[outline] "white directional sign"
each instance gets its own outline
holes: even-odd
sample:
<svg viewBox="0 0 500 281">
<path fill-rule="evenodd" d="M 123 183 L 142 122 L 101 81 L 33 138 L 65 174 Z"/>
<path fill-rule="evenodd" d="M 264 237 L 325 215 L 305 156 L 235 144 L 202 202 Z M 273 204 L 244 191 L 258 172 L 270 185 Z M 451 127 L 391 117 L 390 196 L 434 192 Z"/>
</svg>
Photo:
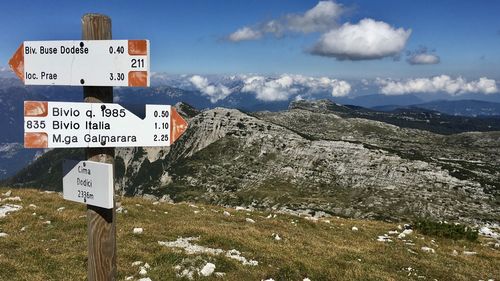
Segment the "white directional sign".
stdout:
<svg viewBox="0 0 500 281">
<path fill-rule="evenodd" d="M 27 85 L 59 85 L 82 86 L 133 86 L 146 87 L 150 85 L 149 72 L 150 74 L 149 45 L 149 40 L 80 40 L 76 41 L 24 41 L 9 62 L 11 67 L 19 78 Z"/>
<path fill-rule="evenodd" d="M 126 147 L 149 146 L 170 146 L 187 128 L 187 123 L 177 112 L 174 107 L 167 105 L 145 105 L 146 116 L 143 120 L 118 104 L 104 103 L 81 103 L 24 101 L 24 144 L 26 148 L 59 148 L 82 147 Z"/>
<path fill-rule="evenodd" d="M 113 169 L 112 164 L 102 163 L 90 161 L 75 161 L 65 160 L 63 167 L 63 195 L 64 199 L 77 202 L 109 209 L 113 207 L 113 196 L 114 192 L 113 185 Z"/>
</svg>

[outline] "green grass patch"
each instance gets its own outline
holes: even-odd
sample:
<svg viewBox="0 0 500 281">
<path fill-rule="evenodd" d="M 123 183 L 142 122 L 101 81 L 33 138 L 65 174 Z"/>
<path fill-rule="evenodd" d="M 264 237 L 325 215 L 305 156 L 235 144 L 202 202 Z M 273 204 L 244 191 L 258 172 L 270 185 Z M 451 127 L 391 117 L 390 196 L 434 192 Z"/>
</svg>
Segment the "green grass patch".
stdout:
<svg viewBox="0 0 500 281">
<path fill-rule="evenodd" d="M 428 235 L 456 240 L 465 239 L 469 241 L 477 241 L 478 237 L 478 231 L 462 224 L 456 224 L 440 222 L 424 219 L 418 219 L 414 224 L 416 229 L 422 233 Z"/>
<path fill-rule="evenodd" d="M 406 241 L 411 240 L 413 245 L 407 245 L 405 241 L 393 237 L 393 243 L 378 242 L 376 237 L 397 228 L 396 224 L 382 222 L 331 217 L 313 222 L 300 217 L 274 213 L 272 218 L 267 218 L 270 212 L 242 211 L 197 203 L 196 206 L 183 203 L 172 204 L 164 203 L 159 204 L 140 198 L 121 197 L 121 205 L 128 212 L 118 213 L 116 221 L 117 237 L 117 281 L 132 276 L 134 281 L 148 276 L 153 280 L 189 280 L 179 275 L 185 268 L 194 272 L 193 280 L 264 280 L 270 278 L 277 280 L 359 280 L 421 280 L 417 276 L 425 276 L 425 280 L 486 280 L 500 276 L 500 252 L 485 244 L 490 241 L 480 236 L 475 242 L 449 239 L 444 236 L 431 243 L 434 237 L 419 231 L 405 237 Z M 0 280 L 87 280 L 87 229 L 84 205 L 66 201 L 57 193 L 49 194 L 30 189 L 12 190 L 12 196 L 21 196 L 22 202 L 15 202 L 24 208 L 0 219 L 0 231 L 8 233 L 8 236 L 0 238 Z M 259 261 L 257 266 L 245 265 L 223 253 L 216 255 L 205 253 L 192 254 L 180 248 L 171 248 L 159 245 L 158 241 L 172 242 L 180 237 L 199 237 L 190 244 L 227 251 L 235 248 L 245 259 Z M 198 271 L 209 262 L 215 264 L 215 271 L 226 274 L 221 278 L 214 275 L 207 277 L 198 276 Z M 140 267 L 131 265 L 135 260 L 152 265 L 146 276 L 139 274 Z M 433 247 L 437 252 L 431 254 L 420 251 L 423 246 Z M 145 231 L 141 234 L 132 234 L 133 227 L 142 227 Z M 464 250 L 478 252 L 473 256 L 461 255 Z M 408 266 L 415 270 L 416 275 L 408 275 Z M 248 223 L 245 218 L 252 218 L 256 223 Z M 281 240 L 276 240 L 272 233 L 280 235 Z M 351 231 L 352 226 L 358 227 L 360 231 Z M 0 188 L 0 195 L 9 189 Z M 48 220 L 52 221 L 51 225 L 43 224 Z M 454 250 L 458 252 L 457 256 L 451 255 Z M 222 215 L 225 210 L 231 215 Z M 61 207 L 66 207 L 61 211 L 56 210 Z"/>
</svg>

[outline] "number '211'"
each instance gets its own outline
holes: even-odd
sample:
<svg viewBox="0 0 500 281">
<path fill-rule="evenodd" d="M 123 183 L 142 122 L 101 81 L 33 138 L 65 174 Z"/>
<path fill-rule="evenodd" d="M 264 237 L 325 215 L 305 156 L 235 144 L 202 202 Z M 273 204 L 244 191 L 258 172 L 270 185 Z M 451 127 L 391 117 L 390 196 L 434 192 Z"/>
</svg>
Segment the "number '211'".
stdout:
<svg viewBox="0 0 500 281">
<path fill-rule="evenodd" d="M 144 64 L 144 59 L 131 59 L 131 67 L 134 68 L 143 68 L 145 63 Z"/>
</svg>

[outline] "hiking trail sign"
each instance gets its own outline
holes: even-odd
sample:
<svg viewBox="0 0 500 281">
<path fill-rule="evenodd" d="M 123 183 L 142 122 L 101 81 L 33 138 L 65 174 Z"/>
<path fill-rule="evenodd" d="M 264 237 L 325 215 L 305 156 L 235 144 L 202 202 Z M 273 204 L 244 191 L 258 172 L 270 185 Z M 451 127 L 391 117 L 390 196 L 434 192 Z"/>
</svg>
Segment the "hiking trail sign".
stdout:
<svg viewBox="0 0 500 281">
<path fill-rule="evenodd" d="M 115 86 L 148 87 L 150 83 L 150 75 L 149 40 L 76 40 L 74 41 L 24 41 L 9 61 L 10 66 L 18 77 L 27 85 L 57 85 L 80 86 Z"/>
<path fill-rule="evenodd" d="M 63 196 L 65 200 L 96 206 L 103 208 L 110 209 L 114 208 L 113 192 L 114 194 L 113 183 L 113 166 L 112 164 L 89 161 L 77 161 L 65 160 L 63 164 Z"/>
<path fill-rule="evenodd" d="M 24 41 L 9 61 L 10 68 L 27 85 L 50 85 L 83 86 L 84 103 L 63 102 L 24 101 L 24 143 L 26 148 L 62 148 L 85 147 L 87 161 L 74 162 L 65 168 L 63 180 L 64 198 L 70 200 L 87 204 L 87 245 L 88 249 L 87 270 L 88 280 L 116 280 L 117 275 L 116 258 L 116 217 L 113 200 L 114 158 L 115 154 L 114 147 L 169 146 L 182 135 L 187 128 L 187 123 L 178 113 L 175 108 L 169 105 L 145 105 L 145 118 L 139 117 L 118 104 L 113 104 L 113 87 L 150 87 L 150 44 L 148 40 L 111 40 L 111 18 L 105 15 L 90 13 L 81 17 L 82 29 L 82 40 L 64 41 Z"/>
<path fill-rule="evenodd" d="M 24 147 L 29 148 L 65 148 L 88 147 L 110 147 L 169 146 L 182 135 L 187 128 L 187 123 L 178 113 L 175 108 L 169 105 L 145 105 L 146 117 L 142 119 L 120 105 L 111 103 L 48 102 L 38 101 L 24 101 Z"/>
</svg>

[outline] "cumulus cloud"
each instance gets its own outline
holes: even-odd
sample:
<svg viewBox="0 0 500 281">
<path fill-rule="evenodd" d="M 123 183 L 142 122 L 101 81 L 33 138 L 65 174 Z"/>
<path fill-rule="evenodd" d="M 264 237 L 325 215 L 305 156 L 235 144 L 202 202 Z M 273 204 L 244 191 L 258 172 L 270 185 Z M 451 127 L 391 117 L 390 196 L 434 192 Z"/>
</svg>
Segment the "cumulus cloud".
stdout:
<svg viewBox="0 0 500 281">
<path fill-rule="evenodd" d="M 413 52 L 409 52 L 407 53 L 408 59 L 407 57 L 407 62 L 412 65 L 421 65 L 432 64 L 436 64 L 440 63 L 440 57 L 433 52 L 435 51 L 430 51 L 425 47 L 420 47 L 419 49 Z"/>
<path fill-rule="evenodd" d="M 3 67 L 0 67 L 0 78 L 10 78 L 15 77 L 15 75 L 13 71 L 7 66 Z"/>
<path fill-rule="evenodd" d="M 311 54 L 322 56 L 334 57 L 339 60 L 363 60 L 378 59 L 391 56 L 397 58 L 404 48 L 411 33 L 411 29 L 396 28 L 384 22 L 366 18 L 355 24 L 345 23 L 339 27 L 339 18 L 346 11 L 342 5 L 332 1 L 319 1 L 316 6 L 301 14 L 290 14 L 252 26 L 244 26 L 226 37 L 229 41 L 236 42 L 262 39 L 267 33 L 279 37 L 289 33 L 302 33 L 323 32 L 317 43 L 308 50 Z M 420 54 L 410 61 L 416 64 L 431 63 L 440 58 L 430 53 L 426 55 Z"/>
<path fill-rule="evenodd" d="M 343 10 L 342 6 L 332 1 L 320 1 L 316 6 L 302 14 L 298 15 L 296 14 L 292 14 L 285 16 L 283 21 L 287 28 L 292 31 L 297 32 L 308 33 L 313 32 L 324 31 L 330 28 L 335 25 L 338 18 L 342 14 Z"/>
<path fill-rule="evenodd" d="M 285 75 L 278 79 L 268 80 L 264 77 L 260 76 L 256 76 L 248 78 L 244 80 L 244 85 L 241 92 L 252 92 L 256 93 L 257 99 L 265 101 L 283 101 L 288 99 L 293 94 L 297 93 L 298 89 L 292 87 L 293 85 L 293 79 L 290 77 Z"/>
<path fill-rule="evenodd" d="M 245 27 L 239 29 L 233 33 L 229 35 L 229 40 L 235 42 L 243 41 L 248 40 L 256 40 L 261 38 L 262 37 L 262 33 L 261 32 L 245 26 Z"/>
<path fill-rule="evenodd" d="M 341 97 L 346 96 L 350 93 L 351 89 L 351 85 L 345 81 L 335 81 L 333 87 L 332 92 L 332 96 L 337 97 Z"/>
<path fill-rule="evenodd" d="M 349 94 L 351 90 L 351 86 L 348 82 L 341 80 L 333 79 L 326 77 L 317 78 L 315 77 L 308 77 L 300 75 L 282 75 L 278 78 L 268 78 L 261 76 L 257 76 L 247 77 L 243 82 L 242 92 L 252 92 L 256 94 L 256 98 L 263 101 L 283 101 L 287 100 L 294 95 L 300 93 L 302 93 L 295 98 L 304 99 L 303 95 L 311 95 L 323 92 L 329 92 L 332 96 L 337 97 L 345 96 Z"/>
<path fill-rule="evenodd" d="M 288 14 L 280 18 L 261 23 L 253 27 L 244 26 L 228 36 L 228 41 L 237 42 L 247 40 L 256 40 L 261 38 L 265 34 L 271 34 L 277 37 L 281 37 L 286 32 L 293 32 L 306 33 L 326 31 L 337 24 L 337 21 L 343 10 L 342 6 L 332 1 L 320 1 L 316 6 L 302 14 Z"/>
<path fill-rule="evenodd" d="M 408 58 L 408 62 L 413 65 L 417 65 L 434 64 L 438 64 L 440 61 L 440 57 L 434 54 L 417 54 Z"/>
<path fill-rule="evenodd" d="M 195 88 L 199 90 L 203 94 L 209 97 L 210 101 L 214 103 L 225 98 L 232 93 L 230 89 L 226 86 L 219 84 L 215 85 L 209 83 L 207 78 L 197 75 L 193 75 L 189 80 Z"/>
<path fill-rule="evenodd" d="M 484 77 L 469 82 L 465 79 L 461 77 L 454 79 L 446 75 L 442 75 L 429 78 L 423 78 L 409 79 L 402 81 L 398 81 L 390 79 L 377 79 L 376 82 L 379 85 L 381 93 L 387 95 L 400 95 L 412 93 L 429 93 L 444 92 L 450 95 L 459 95 L 467 93 L 472 93 L 493 94 L 499 92 L 495 80 Z"/>
<path fill-rule="evenodd" d="M 356 24 L 346 23 L 339 28 L 331 30 L 323 35 L 310 51 L 314 55 L 333 57 L 339 60 L 360 60 L 379 59 L 385 57 L 399 55 L 405 46 L 408 39 L 411 33 L 411 29 L 395 28 L 384 22 L 366 18 Z"/>
</svg>

